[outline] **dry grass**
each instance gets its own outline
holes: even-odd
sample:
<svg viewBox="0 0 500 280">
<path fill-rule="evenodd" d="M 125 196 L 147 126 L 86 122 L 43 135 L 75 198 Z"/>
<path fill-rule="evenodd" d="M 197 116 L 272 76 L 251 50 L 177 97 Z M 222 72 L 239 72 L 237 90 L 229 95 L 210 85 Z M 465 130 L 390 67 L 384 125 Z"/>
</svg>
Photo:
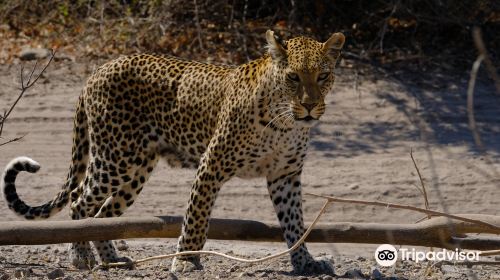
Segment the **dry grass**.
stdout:
<svg viewBox="0 0 500 280">
<path fill-rule="evenodd" d="M 499 5 L 495 0 L 467 1 L 441 1 L 437 3 L 431 0 L 393 1 L 368 2 L 364 1 L 280 1 L 276 2 L 219 0 L 215 1 L 159 1 L 155 0 L 113 1 L 24 0 L 20 1 L 6 1 L 0 4 L 0 34 L 3 43 L 0 61 L 10 61 L 23 45 L 39 46 L 61 50 L 79 57 L 105 57 L 144 51 L 165 53 L 195 59 L 237 64 L 258 56 L 263 50 L 265 29 L 274 29 L 278 35 L 286 37 L 303 34 L 325 40 L 332 32 L 343 31 L 348 37 L 346 56 L 354 59 L 389 64 L 421 63 L 432 59 L 441 59 L 461 65 L 471 51 L 470 46 L 472 42 L 468 29 L 473 26 L 481 26 L 487 35 L 487 48 L 491 50 L 500 49 L 497 28 L 500 21 Z"/>
</svg>

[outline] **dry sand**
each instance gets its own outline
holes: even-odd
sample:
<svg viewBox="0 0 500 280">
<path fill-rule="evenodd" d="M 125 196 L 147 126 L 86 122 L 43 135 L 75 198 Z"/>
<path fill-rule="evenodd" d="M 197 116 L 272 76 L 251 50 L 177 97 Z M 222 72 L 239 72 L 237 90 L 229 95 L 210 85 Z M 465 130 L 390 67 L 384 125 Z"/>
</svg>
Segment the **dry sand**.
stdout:
<svg viewBox="0 0 500 280">
<path fill-rule="evenodd" d="M 305 192 L 371 200 L 379 200 L 423 206 L 423 198 L 415 186 L 420 184 L 409 154 L 411 148 L 427 184 L 431 208 L 456 213 L 475 213 L 499 215 L 498 202 L 500 198 L 500 178 L 496 175 L 500 170 L 500 102 L 487 82 L 479 82 L 476 91 L 476 115 L 491 164 L 477 152 L 467 125 L 466 108 L 466 90 L 468 74 L 438 76 L 427 74 L 375 75 L 361 74 L 354 78 L 353 71 L 342 67 L 338 72 L 335 90 L 327 99 L 327 110 L 321 122 L 312 131 L 312 143 L 303 174 L 303 188 Z M 4 137 L 8 139 L 27 134 L 22 140 L 0 148 L 0 168 L 13 158 L 24 154 L 41 163 L 42 169 L 35 175 L 22 174 L 17 182 L 19 195 L 30 204 L 44 203 L 57 193 L 66 175 L 70 160 L 72 119 L 75 103 L 86 78 L 98 62 L 77 63 L 68 61 L 55 61 L 33 89 L 27 92 L 5 125 Z M 65 277 L 77 279 L 208 278 L 230 279 L 235 278 L 303 278 L 290 274 L 291 266 L 287 257 L 257 265 L 245 265 L 216 257 L 203 257 L 205 270 L 183 275 L 173 275 L 168 270 L 170 261 L 155 262 L 140 266 L 136 270 L 78 271 L 71 269 L 66 256 L 65 245 L 0 247 L 0 279 L 28 274 L 37 279 L 58 268 L 62 269 Z M 366 276 L 376 276 L 379 269 L 384 276 L 414 279 L 441 278 L 462 279 L 474 276 L 478 279 L 500 279 L 500 273 L 495 267 L 477 266 L 471 269 L 456 266 L 446 269 L 411 263 L 404 263 L 386 270 L 377 266 L 372 255 L 377 245 L 321 244 L 308 244 L 314 256 L 330 258 L 335 264 L 336 274 L 352 278 L 358 268 Z M 170 169 L 163 161 L 157 168 L 137 202 L 126 212 L 125 216 L 183 215 L 195 170 Z M 212 217 L 249 219 L 267 222 L 277 222 L 263 179 L 255 180 L 233 179 L 222 188 Z M 320 221 L 324 223 L 340 221 L 394 223 L 412 223 L 421 218 L 421 213 L 336 203 Z M 218 241 L 209 241 L 206 248 L 251 257 L 259 257 L 285 249 L 285 244 Z M 0 65 L 0 109 L 4 110 L 14 101 L 18 93 L 19 65 Z M 137 258 L 173 252 L 176 241 L 172 239 L 128 241 L 129 247 L 123 254 Z M 321 206 L 322 200 L 304 197 L 305 222 L 311 221 Z M 0 221 L 20 220 L 4 204 L 0 203 Z M 57 220 L 69 219 L 66 209 L 52 219 Z M 315 278 L 330 279 L 323 275 Z"/>
</svg>

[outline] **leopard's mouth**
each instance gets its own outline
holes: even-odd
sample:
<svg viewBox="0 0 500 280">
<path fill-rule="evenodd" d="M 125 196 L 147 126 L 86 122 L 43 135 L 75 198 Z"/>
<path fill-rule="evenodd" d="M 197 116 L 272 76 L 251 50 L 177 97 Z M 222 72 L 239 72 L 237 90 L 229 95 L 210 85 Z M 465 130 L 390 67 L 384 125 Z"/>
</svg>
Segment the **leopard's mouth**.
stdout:
<svg viewBox="0 0 500 280">
<path fill-rule="evenodd" d="M 318 119 L 313 117 L 309 115 L 308 116 L 301 118 L 296 118 L 297 121 L 301 121 L 308 122 L 317 121 Z"/>
</svg>

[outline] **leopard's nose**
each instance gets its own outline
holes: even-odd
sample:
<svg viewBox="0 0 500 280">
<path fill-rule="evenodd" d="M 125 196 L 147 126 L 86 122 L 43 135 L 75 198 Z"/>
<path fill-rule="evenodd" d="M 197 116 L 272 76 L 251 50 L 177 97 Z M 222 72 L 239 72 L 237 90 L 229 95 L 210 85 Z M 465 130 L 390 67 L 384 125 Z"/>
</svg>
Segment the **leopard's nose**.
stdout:
<svg viewBox="0 0 500 280">
<path fill-rule="evenodd" d="M 308 112 L 309 112 L 315 108 L 318 104 L 316 103 L 301 103 L 302 106 L 308 110 Z"/>
</svg>

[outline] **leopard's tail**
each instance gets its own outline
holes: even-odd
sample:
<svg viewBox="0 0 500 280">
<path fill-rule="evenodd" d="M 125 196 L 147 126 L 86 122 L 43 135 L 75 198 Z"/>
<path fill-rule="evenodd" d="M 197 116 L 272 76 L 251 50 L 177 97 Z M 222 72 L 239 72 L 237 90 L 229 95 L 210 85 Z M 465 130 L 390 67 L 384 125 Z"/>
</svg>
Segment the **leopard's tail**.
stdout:
<svg viewBox="0 0 500 280">
<path fill-rule="evenodd" d="M 63 185 L 62 189 L 53 199 L 48 202 L 38 206 L 29 206 L 18 196 L 15 183 L 16 178 L 19 172 L 24 171 L 35 173 L 40 169 L 40 165 L 35 161 L 27 157 L 18 157 L 12 160 L 6 167 L 1 177 L 0 186 L 4 198 L 7 203 L 9 208 L 17 214 L 29 220 L 49 218 L 63 209 L 69 200 L 71 192 L 77 188 L 85 174 L 87 165 L 89 149 L 87 119 L 84 109 L 83 99 L 81 96 L 77 106 L 73 131 L 73 137 L 72 160 L 66 181 Z M 75 193 L 76 197 L 80 194 Z"/>
</svg>

